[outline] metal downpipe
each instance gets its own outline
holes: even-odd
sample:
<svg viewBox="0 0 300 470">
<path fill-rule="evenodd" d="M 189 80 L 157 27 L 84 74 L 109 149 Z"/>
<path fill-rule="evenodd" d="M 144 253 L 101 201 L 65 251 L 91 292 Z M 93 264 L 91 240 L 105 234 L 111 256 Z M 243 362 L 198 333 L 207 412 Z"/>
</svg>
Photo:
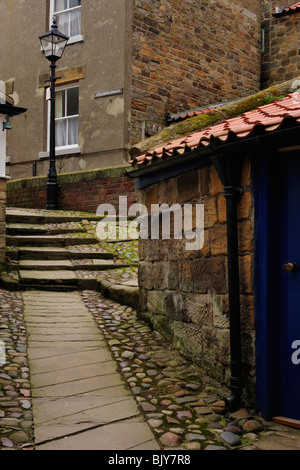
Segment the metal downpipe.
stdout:
<svg viewBox="0 0 300 470">
<path fill-rule="evenodd" d="M 226 404 L 230 409 L 234 409 L 240 404 L 243 386 L 242 371 L 241 342 L 240 315 L 240 296 L 239 273 L 238 233 L 237 224 L 237 201 L 241 194 L 240 188 L 233 186 L 225 186 L 224 188 L 226 201 L 227 221 L 228 278 L 229 309 L 230 323 L 230 344 L 231 358 L 230 363 L 231 371 L 230 386 L 232 394 L 225 400 Z"/>
</svg>

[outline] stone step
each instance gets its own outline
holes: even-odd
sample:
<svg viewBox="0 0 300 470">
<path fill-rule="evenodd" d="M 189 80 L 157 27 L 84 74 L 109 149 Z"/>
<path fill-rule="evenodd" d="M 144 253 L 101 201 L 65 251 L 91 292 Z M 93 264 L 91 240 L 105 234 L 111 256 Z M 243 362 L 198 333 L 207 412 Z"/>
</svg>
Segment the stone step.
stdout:
<svg viewBox="0 0 300 470">
<path fill-rule="evenodd" d="M 47 226 L 43 224 L 31 224 L 11 223 L 7 223 L 6 226 L 6 231 L 7 235 L 27 234 L 46 234 L 48 230 L 48 226 Z"/>
<path fill-rule="evenodd" d="M 65 227 L 64 224 L 60 224 L 56 227 L 51 228 L 47 225 L 41 224 L 28 224 L 14 223 L 10 223 L 6 225 L 6 231 L 7 235 L 42 235 L 40 234 L 47 235 L 45 234 L 52 235 L 58 234 L 79 233 L 84 233 L 85 231 L 83 227 L 82 229 L 79 225 L 74 228 L 70 227 Z"/>
<path fill-rule="evenodd" d="M 90 251 L 91 252 L 83 251 L 72 251 L 62 247 L 28 247 L 21 246 L 19 249 L 19 260 L 59 260 L 82 259 L 113 259 L 113 253 Z"/>
<path fill-rule="evenodd" d="M 105 216 L 97 216 L 96 214 L 88 213 L 75 213 L 64 211 L 62 213 L 49 211 L 38 210 L 34 211 L 28 210 L 9 208 L 9 206 L 6 210 L 6 222 L 9 223 L 41 224 L 43 225 L 50 224 L 57 224 L 69 222 L 80 222 L 83 220 L 87 220 L 90 222 L 96 221 L 101 221 Z M 133 220 L 136 218 L 134 216 L 130 216 L 126 217 L 117 215 L 116 218 L 117 221 L 122 220 Z"/>
<path fill-rule="evenodd" d="M 74 270 L 100 271 L 110 269 L 115 269 L 120 267 L 121 265 L 115 264 L 113 260 L 99 259 L 90 259 L 88 263 L 79 260 L 75 264 L 68 260 L 63 259 L 61 260 L 20 260 L 19 265 L 20 270 L 48 271 L 63 270 L 67 270 L 76 271 Z"/>
<path fill-rule="evenodd" d="M 37 288 L 50 291 L 99 290 L 98 271 L 117 269 L 128 266 L 129 265 L 115 263 L 113 253 L 102 250 L 101 243 L 85 230 L 83 221 L 96 222 L 104 218 L 88 214 L 47 211 L 15 209 L 7 209 L 7 229 L 6 244 L 14 254 L 13 259 L 18 261 L 18 272 L 16 282 L 20 289 L 28 290 Z"/>
<path fill-rule="evenodd" d="M 44 284 L 59 285 L 78 286 L 78 278 L 75 273 L 69 270 L 50 271 L 28 270 L 19 270 L 19 278 L 20 284 Z"/>
<path fill-rule="evenodd" d="M 40 211 L 29 211 L 18 209 L 7 208 L 6 213 L 6 222 L 9 223 L 41 224 L 44 225 L 49 224 L 53 224 L 69 222 L 81 222 L 82 220 L 95 221 L 99 221 L 104 218 L 92 214 L 79 213 L 77 214 L 71 213 L 69 214 L 65 212 L 61 214 L 52 212 Z"/>
<path fill-rule="evenodd" d="M 60 247 L 77 245 L 96 244 L 100 242 L 91 236 L 81 237 L 72 236 L 46 235 L 8 235 L 6 238 L 6 246 L 30 246 L 34 247 L 41 246 L 49 247 L 51 246 Z"/>
<path fill-rule="evenodd" d="M 89 279 L 84 279 L 76 276 L 74 271 L 66 270 L 49 271 L 29 270 L 19 270 L 19 285 L 21 289 L 35 289 L 58 290 L 68 291 L 77 289 L 82 290 L 90 289 L 93 290 L 97 288 L 97 279 L 93 278 Z"/>
</svg>

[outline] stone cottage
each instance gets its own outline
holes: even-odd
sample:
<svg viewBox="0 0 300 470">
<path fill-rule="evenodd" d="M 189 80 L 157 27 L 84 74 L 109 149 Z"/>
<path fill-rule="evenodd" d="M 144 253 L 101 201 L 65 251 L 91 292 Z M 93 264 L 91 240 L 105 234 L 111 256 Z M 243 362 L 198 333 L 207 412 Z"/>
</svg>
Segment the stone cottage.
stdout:
<svg viewBox="0 0 300 470">
<path fill-rule="evenodd" d="M 234 407 L 242 397 L 260 410 L 267 417 L 281 416 L 300 421 L 299 393 L 300 389 L 299 372 L 300 363 L 299 278 L 300 193 L 299 189 L 300 165 L 300 96 L 298 92 L 287 94 L 291 89 L 292 81 L 261 92 L 245 100 L 191 118 L 182 123 L 171 126 L 167 137 L 164 132 L 131 149 L 133 170 L 129 175 L 137 180 L 140 202 L 146 206 L 149 217 L 166 203 L 171 214 L 176 204 L 184 210 L 184 204 L 204 207 L 203 239 L 201 245 L 193 250 L 187 249 L 187 238 L 179 236 L 175 223 L 172 236 L 153 239 L 150 233 L 140 240 L 140 257 L 139 276 L 141 315 L 146 318 L 194 360 L 216 377 L 231 383 L 232 395 L 226 399 L 228 405 Z M 190 229 L 197 230 L 197 220 L 194 216 Z M 286 97 L 273 101 L 275 94 Z M 246 111 L 248 106 L 252 106 L 253 111 Z M 207 127 L 208 119 L 213 125 Z"/>
</svg>

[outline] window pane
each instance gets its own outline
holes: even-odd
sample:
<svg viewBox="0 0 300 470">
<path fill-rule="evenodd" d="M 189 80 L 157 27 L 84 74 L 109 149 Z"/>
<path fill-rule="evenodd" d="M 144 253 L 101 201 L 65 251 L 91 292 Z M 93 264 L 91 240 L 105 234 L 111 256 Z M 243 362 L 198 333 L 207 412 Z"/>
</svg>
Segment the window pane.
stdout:
<svg viewBox="0 0 300 470">
<path fill-rule="evenodd" d="M 75 88 L 71 88 L 67 90 L 67 115 L 69 116 L 76 115 L 78 114 L 79 106 L 79 88 L 77 87 Z"/>
<path fill-rule="evenodd" d="M 55 97 L 55 116 L 56 118 L 63 117 L 66 115 L 65 110 L 65 90 L 61 90 L 63 91 L 56 92 Z"/>
<path fill-rule="evenodd" d="M 57 11 L 61 11 L 66 9 L 67 7 L 67 0 L 55 0 L 54 5 L 54 9 L 55 13 Z"/>
<path fill-rule="evenodd" d="M 78 141 L 78 117 L 68 118 L 68 145 L 77 145 Z"/>
<path fill-rule="evenodd" d="M 67 124 L 67 120 L 56 120 L 55 132 L 56 136 L 55 135 L 56 139 L 56 147 L 66 146 L 66 136 Z"/>
<path fill-rule="evenodd" d="M 70 37 L 73 37 L 81 34 L 81 10 L 79 9 L 75 10 L 70 12 Z"/>
<path fill-rule="evenodd" d="M 81 0 L 69 0 L 69 8 L 73 8 L 81 5 Z"/>
<path fill-rule="evenodd" d="M 67 13 L 62 13 L 57 15 L 56 14 L 56 18 L 58 29 L 59 31 L 67 36 L 69 36 L 69 14 Z"/>
</svg>

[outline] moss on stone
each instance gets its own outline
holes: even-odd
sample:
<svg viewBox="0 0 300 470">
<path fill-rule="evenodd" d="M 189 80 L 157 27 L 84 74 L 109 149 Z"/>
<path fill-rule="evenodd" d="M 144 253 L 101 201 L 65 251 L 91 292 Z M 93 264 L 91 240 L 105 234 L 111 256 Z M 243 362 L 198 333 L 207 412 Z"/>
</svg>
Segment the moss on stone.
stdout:
<svg viewBox="0 0 300 470">
<path fill-rule="evenodd" d="M 126 165 L 121 166 L 97 168 L 99 169 L 86 170 L 78 172 L 63 173 L 57 175 L 58 184 L 60 185 L 69 183 L 72 184 L 81 182 L 85 182 L 102 179 L 111 179 L 118 178 L 124 176 L 126 171 L 131 171 L 133 167 Z M 31 188 L 38 188 L 40 187 L 45 188 L 47 180 L 46 175 L 41 177 L 31 177 L 9 181 L 7 184 L 7 191 L 17 191 L 22 189 Z"/>
</svg>

